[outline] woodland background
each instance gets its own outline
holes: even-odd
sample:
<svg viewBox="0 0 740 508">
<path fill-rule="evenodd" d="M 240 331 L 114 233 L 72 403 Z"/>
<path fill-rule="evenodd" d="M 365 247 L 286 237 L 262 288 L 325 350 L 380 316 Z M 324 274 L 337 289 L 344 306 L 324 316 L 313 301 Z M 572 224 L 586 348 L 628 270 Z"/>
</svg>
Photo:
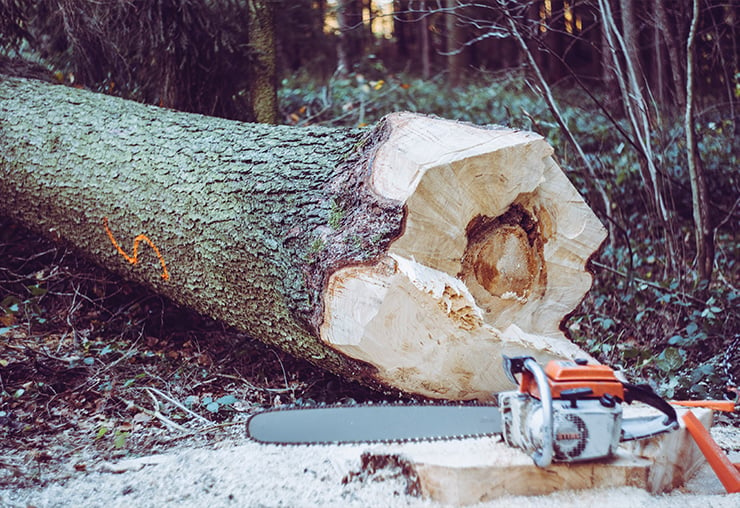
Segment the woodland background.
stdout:
<svg viewBox="0 0 740 508">
<path fill-rule="evenodd" d="M 482 124 L 499 124 L 536 131 L 549 139 L 563 168 L 609 230 L 609 238 L 593 261 L 594 288 L 565 324 L 572 338 L 602 361 L 627 370 L 634 379 L 648 380 L 666 397 L 721 397 L 738 384 L 740 351 L 738 237 L 740 173 L 737 169 L 740 111 L 740 68 L 738 64 L 738 3 L 734 0 L 476 0 L 52 0 L 41 2 L 0 0 L 0 73 L 34 77 L 174 109 L 241 120 L 296 125 L 366 126 L 392 111 L 409 110 Z M 98 445 L 116 451 L 132 446 L 134 419 L 182 427 L 202 419 L 219 423 L 247 405 L 308 398 L 375 397 L 290 359 L 69 255 L 67 247 L 40 238 L 5 219 L 0 224 L 0 435 L 27 440 L 86 414 L 98 418 L 84 429 Z"/>
</svg>

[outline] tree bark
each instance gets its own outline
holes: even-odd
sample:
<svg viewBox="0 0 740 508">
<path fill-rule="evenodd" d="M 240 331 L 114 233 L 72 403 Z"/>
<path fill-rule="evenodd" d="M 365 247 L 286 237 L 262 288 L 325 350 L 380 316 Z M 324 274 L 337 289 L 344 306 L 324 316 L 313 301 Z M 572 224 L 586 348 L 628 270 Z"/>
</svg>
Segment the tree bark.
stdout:
<svg viewBox="0 0 740 508">
<path fill-rule="evenodd" d="M 417 21 L 419 33 L 420 45 L 421 75 L 424 80 L 430 79 L 431 75 L 431 53 L 429 16 L 427 12 L 427 8 L 425 0 L 421 0 L 419 10 L 421 13 L 420 19 Z"/>
<path fill-rule="evenodd" d="M 457 0 L 446 0 L 445 7 L 446 11 L 445 15 L 447 66 L 447 81 L 450 87 L 457 87 L 461 85 L 463 81 L 465 68 L 465 37 L 463 28 L 458 19 L 460 15 L 462 7 Z"/>
<path fill-rule="evenodd" d="M 665 43 L 670 63 L 671 77 L 671 81 L 673 86 L 674 104 L 680 108 L 685 109 L 686 99 L 685 90 L 683 86 L 685 82 L 683 78 L 680 54 L 678 45 L 675 41 L 679 38 L 676 33 L 676 28 L 670 23 L 663 0 L 654 0 L 656 26 L 662 36 L 662 39 Z"/>
<path fill-rule="evenodd" d="M 249 10 L 249 42 L 256 55 L 255 59 L 254 72 L 250 81 L 250 101 L 256 122 L 274 124 L 278 123 L 277 76 L 277 64 L 273 7 L 270 1 L 258 0 L 250 0 L 248 4 Z"/>
<path fill-rule="evenodd" d="M 585 263 L 604 238 L 604 229 L 555 163 L 550 146 L 539 135 L 518 131 L 485 128 L 407 113 L 392 114 L 368 131 L 316 127 L 304 128 L 250 124 L 165 110 L 71 88 L 18 79 L 0 81 L 0 213 L 75 245 L 82 254 L 185 305 L 246 331 L 253 336 L 336 373 L 377 388 L 451 399 L 489 398 L 494 391 L 510 388 L 500 366 L 501 354 L 532 354 L 541 361 L 556 357 L 588 356 L 566 339 L 558 326 L 591 286 Z"/>
<path fill-rule="evenodd" d="M 619 3 L 621 17 L 622 37 L 624 41 L 623 45 L 624 49 L 624 58 L 628 60 L 635 68 L 639 69 L 642 67 L 640 58 L 640 54 L 638 40 L 638 29 L 636 16 L 633 8 L 634 0 L 620 0 Z M 637 90 L 632 90 L 633 94 L 642 93 L 642 87 L 638 85 Z M 641 96 L 639 99 L 635 99 L 639 105 L 644 101 Z"/>
<path fill-rule="evenodd" d="M 614 65 L 612 52 L 615 50 L 610 43 L 608 34 L 609 26 L 603 21 L 603 11 L 599 10 L 596 15 L 602 18 L 597 18 L 600 28 L 600 58 L 601 80 L 602 88 L 608 104 L 616 110 L 621 109 L 621 97 L 616 77 L 617 70 Z"/>
<path fill-rule="evenodd" d="M 544 35 L 546 51 L 545 70 L 547 78 L 550 83 L 558 83 L 566 74 L 564 66 L 564 62 L 567 57 L 568 40 L 571 36 L 567 32 L 565 26 L 565 15 L 566 5 L 564 0 L 551 0 L 549 16 L 546 20 L 547 31 Z"/>
</svg>

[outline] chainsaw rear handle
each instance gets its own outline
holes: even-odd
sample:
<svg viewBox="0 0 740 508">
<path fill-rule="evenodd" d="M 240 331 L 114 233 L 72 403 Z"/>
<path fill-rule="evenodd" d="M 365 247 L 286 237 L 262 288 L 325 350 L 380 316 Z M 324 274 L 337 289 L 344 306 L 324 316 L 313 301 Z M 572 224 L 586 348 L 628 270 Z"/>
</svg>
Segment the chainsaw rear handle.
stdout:
<svg viewBox="0 0 740 508">
<path fill-rule="evenodd" d="M 633 418 L 623 420 L 621 441 L 629 441 L 674 430 L 679 426 L 675 409 L 664 399 L 654 392 L 652 388 L 648 385 L 623 383 L 624 389 L 624 401 L 630 404 L 635 401 L 644 403 L 662 412 L 665 416 Z"/>
<path fill-rule="evenodd" d="M 663 412 L 666 416 L 665 425 L 672 425 L 677 423 L 677 415 L 675 409 L 664 399 L 654 392 L 650 386 L 645 384 L 635 384 L 623 383 L 624 387 L 624 401 L 630 403 L 637 401 L 647 404 Z"/>
</svg>

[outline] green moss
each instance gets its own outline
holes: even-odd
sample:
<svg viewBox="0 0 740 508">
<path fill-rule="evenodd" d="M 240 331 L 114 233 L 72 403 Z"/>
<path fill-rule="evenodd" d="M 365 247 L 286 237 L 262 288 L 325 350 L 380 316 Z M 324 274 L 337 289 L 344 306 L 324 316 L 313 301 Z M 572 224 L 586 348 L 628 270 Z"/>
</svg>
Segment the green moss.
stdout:
<svg viewBox="0 0 740 508">
<path fill-rule="evenodd" d="M 321 251 L 325 246 L 325 242 L 322 238 L 318 237 L 316 237 L 309 248 L 308 254 L 312 256 L 317 253 Z"/>
<path fill-rule="evenodd" d="M 338 230 L 343 218 L 345 214 L 344 210 L 338 202 L 334 199 L 332 199 L 330 207 L 330 213 L 328 223 L 330 227 L 334 230 Z"/>
</svg>

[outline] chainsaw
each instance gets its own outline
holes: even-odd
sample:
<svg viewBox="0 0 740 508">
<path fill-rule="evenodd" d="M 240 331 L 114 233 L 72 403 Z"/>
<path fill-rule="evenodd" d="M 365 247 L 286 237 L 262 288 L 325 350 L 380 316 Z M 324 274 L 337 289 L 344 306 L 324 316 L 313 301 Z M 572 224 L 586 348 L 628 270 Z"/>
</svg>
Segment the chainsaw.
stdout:
<svg viewBox="0 0 740 508">
<path fill-rule="evenodd" d="M 508 378 L 519 385 L 519 390 L 498 393 L 497 404 L 441 403 L 359 404 L 335 406 L 289 406 L 273 408 L 252 415 L 246 424 L 249 438 L 262 443 L 283 444 L 315 444 L 397 442 L 477 437 L 501 435 L 507 445 L 526 451 L 538 467 L 548 467 L 553 461 L 570 462 L 606 458 L 614 455 L 620 442 L 648 438 L 678 428 L 676 412 L 670 404 L 655 393 L 649 386 L 623 383 L 608 366 L 588 364 L 581 360 L 570 361 L 552 360 L 544 368 L 531 357 L 505 357 L 504 368 Z M 622 403 L 643 402 L 659 410 L 663 414 L 623 418 Z"/>
</svg>

